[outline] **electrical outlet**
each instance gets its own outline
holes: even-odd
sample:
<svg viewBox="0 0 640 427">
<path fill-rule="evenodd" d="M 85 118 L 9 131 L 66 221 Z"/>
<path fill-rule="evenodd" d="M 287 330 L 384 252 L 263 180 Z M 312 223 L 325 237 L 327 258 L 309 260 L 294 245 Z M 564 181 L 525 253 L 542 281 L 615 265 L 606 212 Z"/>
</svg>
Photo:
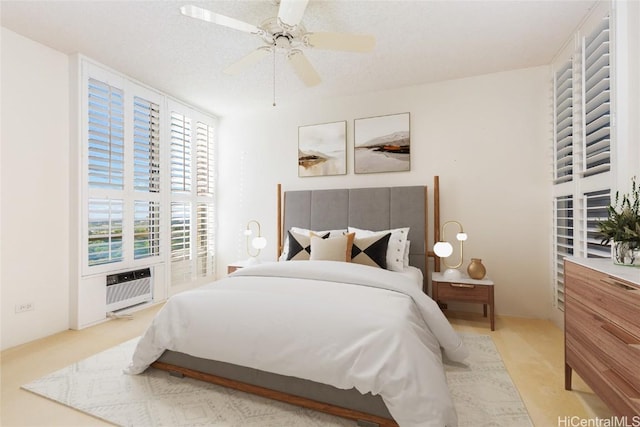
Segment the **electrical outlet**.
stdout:
<svg viewBox="0 0 640 427">
<path fill-rule="evenodd" d="M 28 311 L 31 311 L 35 309 L 34 304 L 33 302 L 29 302 L 27 303 L 17 304 L 15 307 L 15 313 L 20 313 Z"/>
</svg>

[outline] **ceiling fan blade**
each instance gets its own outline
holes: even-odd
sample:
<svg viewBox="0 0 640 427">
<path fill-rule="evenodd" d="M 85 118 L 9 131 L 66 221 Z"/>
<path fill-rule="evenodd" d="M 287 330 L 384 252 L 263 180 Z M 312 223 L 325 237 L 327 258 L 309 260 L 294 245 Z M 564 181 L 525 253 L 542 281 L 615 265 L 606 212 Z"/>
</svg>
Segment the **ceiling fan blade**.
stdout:
<svg viewBox="0 0 640 427">
<path fill-rule="evenodd" d="M 305 35 L 306 42 L 312 47 L 320 49 L 324 49 L 355 52 L 371 52 L 375 47 L 375 36 L 347 33 L 318 32 L 316 33 L 309 33 Z"/>
<path fill-rule="evenodd" d="M 257 27 L 251 24 L 239 20 L 215 13 L 207 9 L 205 9 L 192 5 L 185 5 L 180 8 L 181 13 L 186 16 L 221 25 L 234 29 L 250 33 L 260 33 L 261 30 Z"/>
<path fill-rule="evenodd" d="M 280 4 L 278 13 L 278 17 L 280 21 L 290 27 L 294 27 L 299 24 L 303 16 L 307 6 L 309 0 L 280 0 Z"/>
<path fill-rule="evenodd" d="M 301 51 L 294 51 L 289 54 L 288 58 L 294 70 L 300 79 L 308 86 L 314 86 L 319 84 L 321 80 L 315 69 Z"/>
<path fill-rule="evenodd" d="M 255 64 L 271 53 L 269 48 L 259 48 L 229 66 L 222 71 L 226 74 L 233 75 L 238 74 L 245 69 Z"/>
</svg>

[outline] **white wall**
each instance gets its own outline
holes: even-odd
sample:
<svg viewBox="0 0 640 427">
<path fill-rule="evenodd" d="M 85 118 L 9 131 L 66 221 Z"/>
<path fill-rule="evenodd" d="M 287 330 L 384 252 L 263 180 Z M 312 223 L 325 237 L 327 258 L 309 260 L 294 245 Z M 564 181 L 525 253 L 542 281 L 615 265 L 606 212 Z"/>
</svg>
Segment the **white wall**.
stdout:
<svg viewBox="0 0 640 427">
<path fill-rule="evenodd" d="M 272 260 L 276 258 L 276 183 L 283 183 L 283 190 L 317 188 L 361 187 L 432 184 L 434 175 L 440 175 L 442 222 L 454 219 L 461 222 L 469 236 L 465 246 L 465 267 L 470 257 L 481 258 L 496 286 L 497 314 L 547 318 L 552 307 L 549 261 L 551 212 L 550 199 L 550 72 L 548 67 L 538 67 L 331 100 L 309 101 L 306 105 L 273 107 L 222 120 L 220 128 L 219 167 L 219 190 L 218 271 L 221 276 L 226 270 L 226 264 L 246 257 L 242 232 L 249 219 L 260 220 L 269 243 L 261 258 Z M 402 112 L 411 112 L 412 163 L 410 172 L 363 175 L 353 174 L 353 119 Z M 348 174 L 342 176 L 301 178 L 297 177 L 297 126 L 329 122 L 347 119 Z"/>
<path fill-rule="evenodd" d="M 67 56 L 2 28 L 1 37 L 1 101 L 2 105 L 1 132 L 1 207 L 0 238 L 2 245 L 0 276 L 1 300 L 1 348 L 3 349 L 67 329 L 69 316 L 69 188 L 68 169 L 69 165 L 68 60 Z M 15 314 L 15 305 L 33 303 L 34 310 Z"/>
</svg>

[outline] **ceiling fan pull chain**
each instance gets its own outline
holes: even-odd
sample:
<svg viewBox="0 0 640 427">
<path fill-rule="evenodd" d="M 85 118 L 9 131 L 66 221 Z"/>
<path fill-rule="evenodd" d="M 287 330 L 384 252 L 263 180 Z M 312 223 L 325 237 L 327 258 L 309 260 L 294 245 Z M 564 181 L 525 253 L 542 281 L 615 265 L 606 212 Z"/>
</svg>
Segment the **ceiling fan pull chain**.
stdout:
<svg viewBox="0 0 640 427">
<path fill-rule="evenodd" d="M 273 107 L 277 106 L 276 105 L 276 78 L 276 49 L 274 44 L 273 51 Z"/>
</svg>

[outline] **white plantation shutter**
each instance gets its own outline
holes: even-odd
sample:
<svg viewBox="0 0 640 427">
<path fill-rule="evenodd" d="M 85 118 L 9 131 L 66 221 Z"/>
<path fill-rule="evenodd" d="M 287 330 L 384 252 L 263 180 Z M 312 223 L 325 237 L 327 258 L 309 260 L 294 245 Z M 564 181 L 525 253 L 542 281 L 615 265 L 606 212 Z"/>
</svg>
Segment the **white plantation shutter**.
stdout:
<svg viewBox="0 0 640 427">
<path fill-rule="evenodd" d="M 171 112 L 171 191 L 191 192 L 191 149 L 192 145 L 191 136 L 191 119 L 177 112 Z"/>
<path fill-rule="evenodd" d="M 572 61 L 570 60 L 556 72 L 554 76 L 554 111 L 555 119 L 554 123 L 555 133 L 555 157 L 554 159 L 555 183 L 567 182 L 571 180 L 573 175 L 573 72 Z"/>
<path fill-rule="evenodd" d="M 198 121 L 196 127 L 196 151 L 197 149 L 196 160 L 197 194 L 200 196 L 213 196 L 215 183 L 214 180 L 214 147 L 213 143 L 214 131 L 213 127 L 202 122 Z"/>
<path fill-rule="evenodd" d="M 554 267 L 556 272 L 555 277 L 556 304 L 560 309 L 564 309 L 564 257 L 574 255 L 574 219 L 573 196 L 569 195 L 555 198 L 555 213 L 554 217 L 555 223 L 555 263 Z"/>
<path fill-rule="evenodd" d="M 154 287 L 159 291 L 168 286 L 158 294 L 161 298 L 170 291 L 168 285 L 192 285 L 197 281 L 203 282 L 215 274 L 216 188 L 215 135 L 217 119 L 85 58 L 78 57 L 78 87 L 74 88 L 82 99 L 78 104 L 80 157 L 79 177 L 81 198 L 78 203 L 80 225 L 76 231 L 80 245 L 78 251 L 82 258 L 80 277 L 95 280 L 101 275 L 153 266 L 158 281 Z"/>
<path fill-rule="evenodd" d="M 611 159 L 611 84 L 610 47 L 610 37 L 609 20 L 607 16 L 601 23 L 584 41 L 583 54 L 584 116 L 584 128 L 585 138 L 583 150 L 584 176 L 588 176 L 610 170 Z"/>
<path fill-rule="evenodd" d="M 574 43 L 568 43 L 563 55 L 553 66 L 553 112 L 554 134 L 553 142 L 554 164 L 553 188 L 554 202 L 554 241 L 553 246 L 555 303 L 558 308 L 564 309 L 564 282 L 563 259 L 567 256 L 590 257 L 610 257 L 610 248 L 600 244 L 597 228 L 598 222 L 607 216 L 606 207 L 609 202 L 613 165 L 611 156 L 612 142 L 612 119 L 614 110 L 611 78 L 614 69 L 610 31 L 609 8 L 602 5 L 584 24 L 575 35 Z"/>
<path fill-rule="evenodd" d="M 160 192 L 160 109 L 159 105 L 139 97 L 134 97 L 133 114 L 133 120 L 134 164 L 133 168 L 134 176 L 134 189 L 138 191 L 151 192 Z"/>
<path fill-rule="evenodd" d="M 198 276 L 203 277 L 209 274 L 213 271 L 214 251 L 214 236 L 213 234 L 215 225 L 214 210 L 213 203 L 197 203 L 196 219 L 197 261 L 196 271 Z"/>
<path fill-rule="evenodd" d="M 146 201 L 136 200 L 134 203 L 134 258 L 139 259 L 151 257 L 160 255 L 160 203 L 156 201 Z"/>
<path fill-rule="evenodd" d="M 98 265 L 122 261 L 123 257 L 122 237 L 123 215 L 123 200 L 101 199 L 90 199 L 88 203 L 88 259 L 89 265 Z"/>
<path fill-rule="evenodd" d="M 177 103 L 171 106 L 171 192 L 172 207 L 171 235 L 172 285 L 177 285 L 215 274 L 215 132 L 214 123 L 210 120 L 202 119 L 202 115 Z"/>
<path fill-rule="evenodd" d="M 603 190 L 586 193 L 584 196 L 586 201 L 585 217 L 586 231 L 586 256 L 590 258 L 611 258 L 611 249 L 609 245 L 601 245 L 601 239 L 598 235 L 597 223 L 608 218 L 608 212 L 607 208 L 610 203 L 610 189 Z"/>
<path fill-rule="evenodd" d="M 123 90 L 94 79 L 89 79 L 88 88 L 88 170 L 87 182 L 90 188 L 123 189 L 124 185 L 124 113 Z"/>
<path fill-rule="evenodd" d="M 215 252 L 214 244 L 215 230 L 215 214 L 213 200 L 215 184 L 214 127 L 198 120 L 196 127 L 196 174 L 197 186 L 196 193 L 197 201 L 196 220 L 197 260 L 196 271 L 198 276 L 203 277 L 214 272 L 213 264 Z"/>
<path fill-rule="evenodd" d="M 191 204 L 188 202 L 171 202 L 171 252 L 172 274 L 172 284 L 184 283 L 191 280 L 192 274 L 191 261 L 192 257 L 191 246 Z"/>
</svg>

